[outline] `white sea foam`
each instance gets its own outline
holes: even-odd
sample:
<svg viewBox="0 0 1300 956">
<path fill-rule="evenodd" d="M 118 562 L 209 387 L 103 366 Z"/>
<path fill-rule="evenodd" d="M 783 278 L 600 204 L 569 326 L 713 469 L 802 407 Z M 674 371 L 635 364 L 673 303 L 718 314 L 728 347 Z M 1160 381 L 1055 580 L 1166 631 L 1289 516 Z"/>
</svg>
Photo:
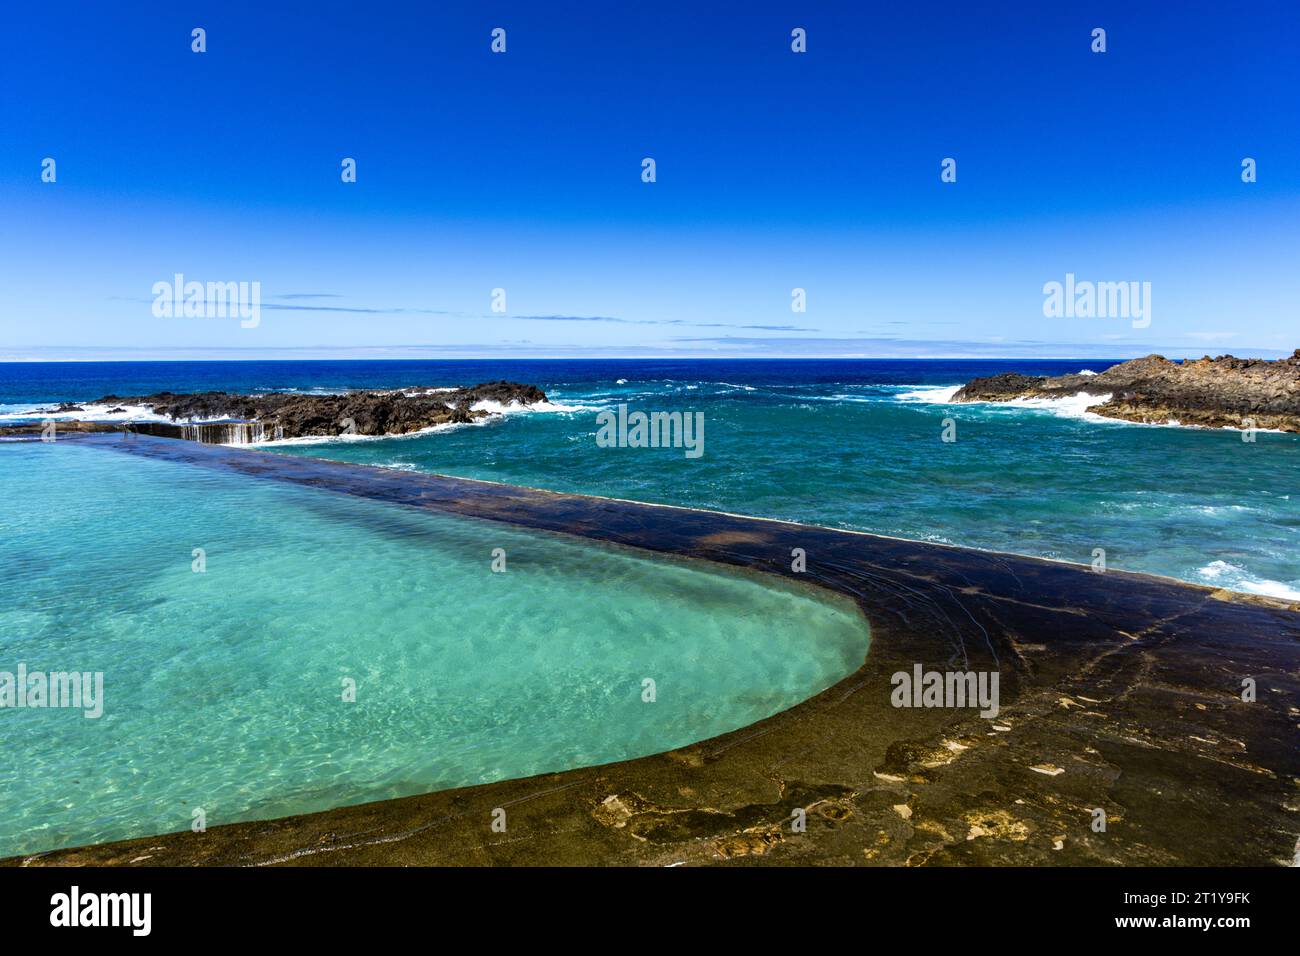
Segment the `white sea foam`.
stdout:
<svg viewBox="0 0 1300 956">
<path fill-rule="evenodd" d="M 1208 516 L 1214 517 L 1229 513 L 1254 510 L 1246 505 L 1195 505 L 1191 506 L 1192 510 Z"/>
<path fill-rule="evenodd" d="M 951 386 L 923 386 L 909 387 L 909 391 L 903 391 L 894 396 L 896 401 L 908 403 L 937 404 L 947 404 L 951 402 L 956 393 L 962 386 L 958 385 Z"/>
<path fill-rule="evenodd" d="M 853 403 L 879 403 L 881 399 L 880 395 L 862 394 L 853 394 L 841 392 L 822 395 L 790 396 L 780 396 L 787 401 L 794 401 L 797 397 L 800 402 Z M 812 408 L 805 404 L 796 404 L 792 407 Z"/>
<path fill-rule="evenodd" d="M 1084 369 L 1080 370 L 1077 374 L 1090 377 L 1099 374 L 1095 371 L 1090 369 Z"/>
<path fill-rule="evenodd" d="M 505 415 L 531 413 L 567 413 L 598 410 L 598 406 L 576 404 L 570 405 L 547 401 L 525 404 L 517 402 L 503 403 L 487 400 L 481 400 L 471 405 L 471 410 L 480 410 L 495 414 Z"/>
<path fill-rule="evenodd" d="M 318 386 L 306 389 L 290 388 L 260 387 L 248 389 L 247 394 L 255 396 L 280 395 L 303 395 L 313 397 L 321 397 L 346 394 L 354 389 L 344 387 L 335 387 Z"/>
<path fill-rule="evenodd" d="M 1062 417 L 1073 418 L 1085 418 L 1098 421 L 1115 421 L 1086 411 L 1091 407 L 1110 400 L 1112 394 L 1095 395 L 1082 390 L 1073 395 L 1049 398 L 1019 398 L 996 404 L 1015 407 L 1035 408 L 1045 410 Z"/>
<path fill-rule="evenodd" d="M 154 412 L 149 406 L 87 403 L 80 405 L 81 411 L 56 411 L 57 404 L 31 405 L 24 406 L 16 405 L 0 406 L 0 421 L 26 420 L 35 419 L 61 421 L 73 420 L 95 422 L 170 422 L 192 424 L 227 420 L 223 418 L 201 419 L 173 419 Z"/>
<path fill-rule="evenodd" d="M 981 401 L 962 403 L 993 408 L 1024 408 L 1048 411 L 1060 417 L 1114 425 L 1125 425 L 1142 427 L 1203 428 L 1211 426 L 1185 425 L 1177 418 L 1162 422 L 1138 422 L 1101 415 L 1087 410 L 1093 406 L 1105 403 L 1113 397 L 1113 393 L 1094 394 L 1081 390 L 1070 396 L 1019 398 L 1001 401 Z M 911 387 L 894 395 L 893 399 L 899 402 L 921 404 L 949 404 L 961 386 L 929 386 L 925 387 Z M 856 401 L 853 396 L 836 395 L 816 400 Z M 1254 432 L 1287 434 L 1284 429 L 1255 428 Z M 1090 376 L 1098 374 L 1085 368 L 1078 374 Z M 1235 425 L 1220 426 L 1226 430 L 1241 431 Z"/>
<path fill-rule="evenodd" d="M 1216 560 L 1196 571 L 1204 583 L 1233 590 L 1294 601 L 1300 601 L 1300 582 L 1287 583 L 1268 579 L 1252 577 L 1240 566 L 1221 560 Z"/>
<path fill-rule="evenodd" d="M 1273 428 L 1265 428 L 1257 427 L 1252 430 L 1258 433 L 1281 434 L 1292 434 L 1285 429 Z M 1235 425 L 1225 425 L 1219 427 L 1223 430 L 1238 432 L 1244 431 L 1243 429 Z M 1194 427 L 1198 428 L 1211 426 L 1204 426 L 1190 425 L 1189 427 Z"/>
<path fill-rule="evenodd" d="M 964 403 L 992 408 L 1020 408 L 1046 411 L 1060 417 L 1112 425 L 1166 428 L 1203 428 L 1208 426 L 1185 425 L 1177 418 L 1162 422 L 1138 422 L 1097 414 L 1087 409 L 1110 401 L 1114 393 L 1096 394 L 1080 390 L 1072 395 L 1055 397 L 1025 397 L 993 402 L 983 401 Z M 939 404 L 950 403 L 959 387 L 918 388 L 896 395 L 895 400 L 905 402 Z M 1255 432 L 1286 433 L 1279 429 L 1255 428 Z M 1239 431 L 1235 426 L 1222 426 L 1228 430 Z"/>
<path fill-rule="evenodd" d="M 1115 423 L 1120 420 L 1107 418 L 1087 411 L 1092 406 L 1106 402 L 1112 397 L 1109 393 L 1100 395 L 1079 391 L 1072 395 L 1056 397 L 1026 397 L 994 402 L 982 401 L 963 403 L 991 408 L 1015 408 L 1041 410 L 1066 418 L 1086 419 L 1090 421 Z M 895 394 L 894 399 L 899 402 L 929 404 L 950 404 L 961 386 L 928 386 L 915 388 Z"/>
</svg>

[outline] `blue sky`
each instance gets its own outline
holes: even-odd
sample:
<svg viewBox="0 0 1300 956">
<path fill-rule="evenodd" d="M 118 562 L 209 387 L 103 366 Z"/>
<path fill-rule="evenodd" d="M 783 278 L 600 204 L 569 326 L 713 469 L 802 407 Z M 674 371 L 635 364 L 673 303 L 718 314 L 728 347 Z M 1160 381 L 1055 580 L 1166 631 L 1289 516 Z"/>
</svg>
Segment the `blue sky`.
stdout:
<svg viewBox="0 0 1300 956">
<path fill-rule="evenodd" d="M 23 5 L 9 10 L 0 49 L 0 359 L 462 356 L 1095 356 L 1290 353 L 1300 342 L 1300 10 L 1292 3 L 940 4 L 700 3 L 275 4 L 173 3 L 146 13 L 127 5 Z M 202 281 L 259 281 L 263 311 L 256 329 L 230 319 L 154 317 L 151 286 L 177 273 Z M 1139 330 L 1123 318 L 1044 318 L 1042 286 L 1069 273 L 1082 280 L 1151 282 L 1151 325 Z M 1090 52 L 1092 28 L 1107 29 L 1107 53 Z M 342 158 L 357 159 L 357 183 L 340 182 Z M 790 51 L 792 28 L 806 28 L 808 53 Z M 1241 182 L 1242 158 L 1258 161 L 1258 183 Z M 943 158 L 957 159 L 957 183 L 940 182 Z M 207 53 L 191 53 L 192 28 L 207 30 Z M 507 53 L 490 52 L 492 28 L 506 29 Z M 641 182 L 642 158 L 656 159 L 657 182 Z M 806 289 L 807 312 L 791 311 L 792 288 Z M 43 158 L 56 159 L 57 182 L 41 182 Z M 506 314 L 490 311 L 494 288 L 506 289 Z"/>
</svg>

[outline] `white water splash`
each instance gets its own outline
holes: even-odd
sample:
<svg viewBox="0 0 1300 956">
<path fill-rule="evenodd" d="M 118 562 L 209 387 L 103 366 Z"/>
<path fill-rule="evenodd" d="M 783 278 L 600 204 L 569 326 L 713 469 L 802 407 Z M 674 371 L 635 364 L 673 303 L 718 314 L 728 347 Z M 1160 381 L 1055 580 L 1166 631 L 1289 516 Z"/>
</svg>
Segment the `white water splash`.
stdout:
<svg viewBox="0 0 1300 956">
<path fill-rule="evenodd" d="M 1294 601 L 1300 601 L 1300 582 L 1287 583 L 1266 579 L 1252 577 L 1240 566 L 1221 560 L 1216 560 L 1205 566 L 1198 569 L 1197 573 L 1204 583 L 1233 590 Z"/>
<path fill-rule="evenodd" d="M 1050 398 L 1019 398 L 995 404 L 1011 407 L 1031 408 L 1045 410 L 1061 417 L 1111 422 L 1116 421 L 1087 411 L 1090 407 L 1110 401 L 1112 395 L 1108 393 L 1100 395 L 1079 391 L 1072 395 Z"/>
<path fill-rule="evenodd" d="M 150 406 L 84 403 L 80 405 L 81 411 L 56 411 L 57 404 L 46 404 L 37 405 L 0 405 L 0 423 L 23 420 L 40 419 L 52 419 L 57 421 L 118 422 L 164 422 L 178 424 L 201 424 L 228 420 L 222 417 L 207 419 L 173 419 L 154 412 Z"/>
<path fill-rule="evenodd" d="M 952 386 L 916 386 L 907 391 L 900 392 L 893 398 L 897 401 L 907 403 L 934 404 L 950 404 L 956 393 L 962 386 L 958 385 Z"/>
<path fill-rule="evenodd" d="M 598 406 L 584 405 L 569 405 L 548 401 L 526 404 L 517 402 L 503 403 L 487 400 L 481 400 L 471 405 L 471 410 L 478 411 L 486 411 L 493 414 L 502 415 L 540 413 L 568 413 L 598 410 Z"/>
</svg>

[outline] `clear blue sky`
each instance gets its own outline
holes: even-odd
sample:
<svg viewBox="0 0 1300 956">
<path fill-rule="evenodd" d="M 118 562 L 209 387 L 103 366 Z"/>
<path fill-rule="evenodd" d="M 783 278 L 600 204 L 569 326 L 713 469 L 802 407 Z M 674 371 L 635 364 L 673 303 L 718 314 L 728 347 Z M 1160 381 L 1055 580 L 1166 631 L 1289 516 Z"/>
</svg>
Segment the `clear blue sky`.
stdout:
<svg viewBox="0 0 1300 956">
<path fill-rule="evenodd" d="M 1300 4 L 1279 2 L 918 4 L 704 3 L 222 3 L 10 5 L 0 47 L 0 358 L 672 355 L 1060 356 L 1288 352 L 1300 345 Z M 1041 286 L 1070 272 L 1082 279 L 1150 281 L 1152 324 L 1143 330 L 1122 319 L 1043 318 Z M 197 280 L 261 282 L 264 313 L 255 330 L 231 320 L 154 317 L 150 287 L 178 272 Z M 358 182 L 340 182 L 341 158 L 357 159 Z M 489 52 L 492 28 L 507 29 L 507 53 Z M 790 52 L 792 28 L 807 29 L 808 53 Z M 207 29 L 207 53 L 190 52 L 192 27 Z M 493 288 L 506 288 L 508 314 L 489 311 Z M 940 182 L 942 158 L 958 160 L 958 182 Z M 1259 182 L 1242 184 L 1240 162 L 1256 158 Z M 1094 26 L 1107 29 L 1107 53 L 1089 51 Z M 807 312 L 790 311 L 791 288 L 807 289 Z M 658 182 L 641 183 L 641 159 L 656 159 Z M 57 160 L 57 183 L 40 182 L 43 158 Z"/>
</svg>

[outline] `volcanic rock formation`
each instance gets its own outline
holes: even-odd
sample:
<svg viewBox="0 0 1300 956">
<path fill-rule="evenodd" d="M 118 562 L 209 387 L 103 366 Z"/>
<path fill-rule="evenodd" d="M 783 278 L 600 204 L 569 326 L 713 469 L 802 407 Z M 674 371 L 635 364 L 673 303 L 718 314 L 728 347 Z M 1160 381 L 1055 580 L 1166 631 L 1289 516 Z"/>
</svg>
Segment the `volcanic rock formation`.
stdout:
<svg viewBox="0 0 1300 956">
<path fill-rule="evenodd" d="M 1028 376 L 1012 372 L 972 380 L 954 395 L 954 402 L 1008 401 L 1019 398 L 1061 398 L 1083 393 L 1099 398 L 1088 410 L 1103 416 L 1145 423 L 1174 423 L 1212 427 L 1275 429 L 1300 432 L 1300 348 L 1290 357 L 1278 360 L 1242 359 L 1228 355 L 1176 362 L 1155 354 L 1118 364 L 1098 374 L 1071 374 L 1051 377 Z"/>
</svg>

